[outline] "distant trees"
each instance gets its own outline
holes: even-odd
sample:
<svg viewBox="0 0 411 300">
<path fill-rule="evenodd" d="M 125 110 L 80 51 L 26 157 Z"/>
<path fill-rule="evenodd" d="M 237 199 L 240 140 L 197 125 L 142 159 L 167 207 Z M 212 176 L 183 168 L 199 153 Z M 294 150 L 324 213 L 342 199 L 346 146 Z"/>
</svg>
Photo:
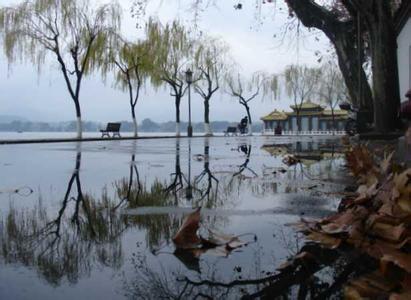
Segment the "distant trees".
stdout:
<svg viewBox="0 0 411 300">
<path fill-rule="evenodd" d="M 108 55 L 103 59 L 102 70 L 104 74 L 116 70 L 116 82 L 122 89 L 128 91 L 130 108 L 134 129 L 134 137 L 138 137 L 138 132 L 136 116 L 136 106 L 140 96 L 140 91 L 150 74 L 152 64 L 151 63 L 149 56 L 150 49 L 147 41 L 143 40 L 139 40 L 133 43 L 119 38 L 119 43 L 109 50 Z"/>
<path fill-rule="evenodd" d="M 375 129 L 380 132 L 385 132 L 393 130 L 398 127 L 398 119 L 397 114 L 400 102 L 397 62 L 397 49 L 394 15 L 401 5 L 405 6 L 409 1 L 385 0 L 376 1 L 362 0 L 351 0 L 323 1 L 320 5 L 317 1 L 307 0 L 285 0 L 292 13 L 296 15 L 306 27 L 315 28 L 323 32 L 334 46 L 338 58 L 338 62 L 351 98 L 354 104 L 361 109 L 374 110 Z M 372 88 L 367 80 L 363 64 L 369 54 L 372 70 Z"/>
<path fill-rule="evenodd" d="M 82 81 L 85 75 L 89 74 L 97 66 L 96 61 L 113 40 L 112 36 L 120 29 L 121 9 L 117 2 L 113 2 L 94 8 L 88 0 L 29 0 L 12 7 L 5 7 L 0 9 L 0 30 L 3 40 L 4 51 L 10 63 L 18 59 L 25 59 L 37 66 L 39 72 L 49 54 L 52 54 L 59 65 L 71 98 L 75 106 L 77 121 L 77 137 L 82 138 L 82 128 L 80 98 L 80 93 Z"/>
<path fill-rule="evenodd" d="M 249 124 L 248 125 L 249 135 L 252 135 L 252 118 L 249 103 L 257 97 L 260 93 L 266 79 L 263 74 L 258 72 L 254 73 L 250 79 L 245 78 L 238 73 L 234 75 L 230 72 L 226 77 L 227 93 L 229 93 L 232 97 L 236 97 L 241 105 L 245 108 L 248 119 Z"/>
<path fill-rule="evenodd" d="M 170 95 L 174 97 L 176 120 L 176 136 L 180 136 L 181 131 L 180 124 L 180 105 L 187 88 L 187 84 L 185 81 L 185 69 L 191 61 L 192 55 L 192 47 L 193 43 L 185 27 L 176 21 L 164 26 L 157 22 L 150 20 L 148 23 L 146 32 L 148 42 L 152 51 L 150 54 L 152 64 L 151 77 L 151 83 L 155 86 L 159 87 L 165 83 L 170 87 L 171 91 Z"/>
<path fill-rule="evenodd" d="M 321 70 L 317 68 L 311 68 L 307 66 L 293 65 L 288 65 L 284 71 L 284 75 L 286 91 L 287 95 L 292 99 L 297 116 L 297 123 L 298 131 L 301 131 L 301 121 L 300 114 L 302 107 L 303 103 L 310 99 L 311 96 L 315 94 L 319 86 L 319 82 L 321 74 Z"/>
<path fill-rule="evenodd" d="M 335 109 L 340 102 L 340 101 L 349 99 L 348 91 L 345 84 L 343 77 L 335 62 L 329 61 L 324 63 L 321 68 L 322 72 L 321 76 L 318 90 L 317 94 L 319 95 L 321 101 L 330 107 L 332 118 L 333 130 L 337 129 L 336 128 L 335 119 Z"/>
<path fill-rule="evenodd" d="M 197 45 L 194 58 L 195 67 L 199 70 L 200 76 L 199 80 L 195 84 L 195 92 L 200 95 L 204 103 L 204 130 L 206 135 L 208 136 L 212 135 L 212 130 L 210 124 L 210 101 L 213 95 L 219 90 L 222 78 L 226 71 L 227 62 L 225 61 L 228 50 L 228 46 L 224 44 L 221 40 L 212 39 L 208 38 L 204 38 L 197 42 Z"/>
</svg>

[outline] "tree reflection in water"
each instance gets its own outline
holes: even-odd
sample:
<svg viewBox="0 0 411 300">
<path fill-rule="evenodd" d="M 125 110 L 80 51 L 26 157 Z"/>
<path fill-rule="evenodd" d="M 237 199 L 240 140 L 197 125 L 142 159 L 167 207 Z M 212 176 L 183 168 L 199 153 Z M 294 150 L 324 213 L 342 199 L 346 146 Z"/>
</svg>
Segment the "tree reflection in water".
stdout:
<svg viewBox="0 0 411 300">
<path fill-rule="evenodd" d="M 217 202 L 218 197 L 219 181 L 213 174 L 210 168 L 210 158 L 209 154 L 210 148 L 209 143 L 209 139 L 207 136 L 204 141 L 203 171 L 199 175 L 195 177 L 194 181 L 195 189 L 199 191 L 198 204 L 201 206 L 208 208 L 216 207 L 215 203 Z M 202 203 L 204 199 L 206 199 L 206 203 Z"/>
<path fill-rule="evenodd" d="M 100 201 L 82 191 L 80 174 L 81 162 L 81 154 L 80 145 L 77 145 L 77 150 L 75 167 L 69 181 L 63 200 L 55 218 L 51 218 L 46 208 L 40 200 L 33 210 L 18 211 L 12 207 L 7 216 L 2 222 L 1 239 L 1 253 L 7 263 L 18 263 L 35 268 L 48 282 L 54 285 L 59 285 L 64 278 L 73 283 L 77 282 L 81 276 L 89 275 L 95 262 L 101 265 L 117 269 L 123 264 L 123 255 L 120 240 L 121 233 L 126 229 L 120 215 L 113 210 L 114 204 L 105 190 Z"/>
<path fill-rule="evenodd" d="M 310 243 L 303 244 L 296 256 L 303 258 L 291 260 L 278 271 L 271 273 L 261 272 L 254 277 L 243 278 L 237 274 L 225 272 L 225 276 L 221 276 L 216 270 L 221 262 L 217 259 L 213 265 L 209 265 L 210 261 L 202 260 L 202 269 L 203 273 L 193 274 L 181 268 L 168 267 L 157 261 L 153 262 L 147 253 L 141 252 L 134 255 L 132 261 L 134 272 L 131 278 L 124 277 L 124 291 L 126 296 L 131 299 L 319 299 L 342 298 L 341 290 L 344 284 L 351 278 L 369 270 L 373 266 L 373 262 L 358 254 L 350 251 L 342 252 L 326 248 Z M 243 262 L 249 265 L 258 264 L 258 256 L 256 261 Z"/>
</svg>

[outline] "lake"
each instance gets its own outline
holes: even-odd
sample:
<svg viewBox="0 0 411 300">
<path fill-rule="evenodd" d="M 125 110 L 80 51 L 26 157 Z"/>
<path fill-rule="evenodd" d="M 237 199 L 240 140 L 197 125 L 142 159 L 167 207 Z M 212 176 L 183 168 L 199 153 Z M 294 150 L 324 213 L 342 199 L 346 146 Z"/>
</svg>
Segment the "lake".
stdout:
<svg viewBox="0 0 411 300">
<path fill-rule="evenodd" d="M 259 292 L 270 281 L 252 282 L 276 273 L 276 269 L 304 245 L 304 239 L 287 224 L 306 218 L 318 218 L 332 213 L 337 209 L 341 196 L 334 192 L 343 190 L 347 181 L 343 155 L 337 139 L 299 137 L 299 141 L 290 137 L 272 137 L 253 136 L 248 137 L 106 141 L 98 142 L 0 145 L 0 299 L 236 299 Z M 205 238 L 213 233 L 238 236 L 243 246 L 225 251 L 177 249 L 172 239 L 183 223 L 185 217 L 197 207 L 202 207 L 199 234 Z M 283 163 L 284 157 L 293 153 L 297 155 L 300 162 L 290 167 Z M 283 291 L 293 299 L 299 288 L 291 285 Z"/>
</svg>

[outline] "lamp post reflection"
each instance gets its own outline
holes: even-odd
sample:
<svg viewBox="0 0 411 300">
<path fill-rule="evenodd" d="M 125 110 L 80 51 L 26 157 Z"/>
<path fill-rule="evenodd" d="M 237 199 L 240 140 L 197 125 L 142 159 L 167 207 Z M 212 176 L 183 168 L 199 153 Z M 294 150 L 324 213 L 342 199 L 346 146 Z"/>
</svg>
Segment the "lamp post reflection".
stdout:
<svg viewBox="0 0 411 300">
<path fill-rule="evenodd" d="M 187 135 L 188 137 L 192 137 L 193 131 L 191 120 L 191 85 L 193 81 L 193 73 L 190 68 L 186 70 L 185 76 L 186 74 L 186 81 L 188 85 L 188 103 L 189 115 L 187 131 Z"/>
<path fill-rule="evenodd" d="M 186 199 L 188 200 L 192 200 L 193 198 L 193 189 L 191 183 L 191 140 L 188 140 L 188 174 L 187 187 L 185 191 L 186 193 Z"/>
</svg>

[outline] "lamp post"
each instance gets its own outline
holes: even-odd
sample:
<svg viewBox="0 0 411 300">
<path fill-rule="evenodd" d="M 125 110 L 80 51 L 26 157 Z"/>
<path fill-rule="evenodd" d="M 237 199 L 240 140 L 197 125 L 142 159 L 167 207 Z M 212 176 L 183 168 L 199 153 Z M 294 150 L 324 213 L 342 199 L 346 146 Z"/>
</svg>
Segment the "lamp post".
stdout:
<svg viewBox="0 0 411 300">
<path fill-rule="evenodd" d="M 188 85 L 188 102 L 189 114 L 189 118 L 187 130 L 187 135 L 188 137 L 192 137 L 193 131 L 191 120 L 191 85 L 193 81 L 193 73 L 190 68 L 186 70 L 185 76 L 186 74 L 186 81 Z"/>
</svg>

